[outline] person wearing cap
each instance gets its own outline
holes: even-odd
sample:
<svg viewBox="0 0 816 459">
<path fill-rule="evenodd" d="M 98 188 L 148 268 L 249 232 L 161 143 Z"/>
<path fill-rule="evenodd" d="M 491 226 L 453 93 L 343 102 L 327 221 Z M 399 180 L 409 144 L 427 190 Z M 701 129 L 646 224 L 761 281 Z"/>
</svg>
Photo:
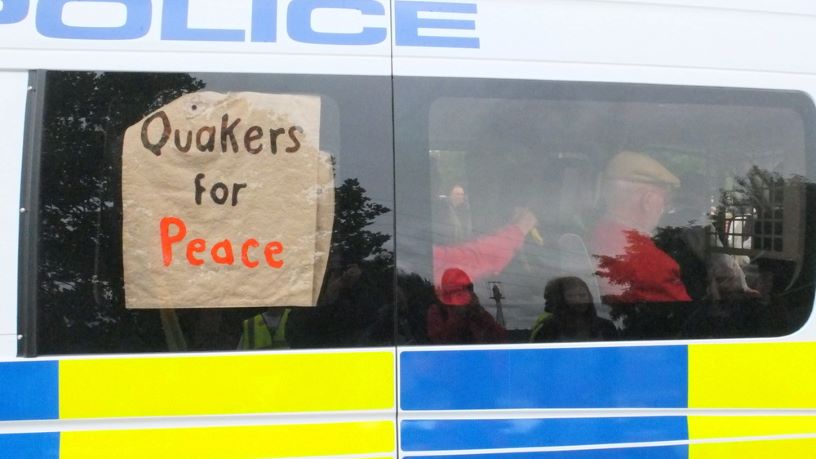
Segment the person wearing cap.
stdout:
<svg viewBox="0 0 816 459">
<path fill-rule="evenodd" d="M 470 277 L 466 272 L 458 268 L 449 268 L 442 274 L 441 283 L 436 289 L 436 294 L 439 304 L 433 304 L 428 308 L 426 329 L 429 340 L 435 344 L 460 344 L 497 343 L 503 340 L 505 333 L 504 329 L 481 305 L 477 296 L 474 292 L 474 287 Z"/>
<path fill-rule="evenodd" d="M 591 251 L 598 264 L 599 284 L 603 300 L 605 304 L 687 302 L 691 300 L 682 281 L 679 265 L 673 258 L 655 245 L 652 235 L 665 211 L 669 208 L 672 193 L 680 184 L 680 180 L 665 167 L 653 158 L 637 152 L 623 151 L 610 160 L 603 177 L 603 190 L 606 207 L 603 215 L 596 226 L 591 239 Z"/>
</svg>

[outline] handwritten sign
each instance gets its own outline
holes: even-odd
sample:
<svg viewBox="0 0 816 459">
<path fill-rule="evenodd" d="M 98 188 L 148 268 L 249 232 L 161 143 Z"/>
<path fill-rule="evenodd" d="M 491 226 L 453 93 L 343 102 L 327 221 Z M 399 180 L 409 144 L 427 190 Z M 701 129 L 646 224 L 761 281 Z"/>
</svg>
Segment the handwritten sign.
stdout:
<svg viewBox="0 0 816 459">
<path fill-rule="evenodd" d="M 122 158 L 123 252 L 126 308 L 195 308 L 315 305 L 326 269 L 334 209 L 333 171 L 328 156 L 319 152 L 320 98 L 314 96 L 249 93 L 222 94 L 213 92 L 201 92 L 182 96 L 133 125 L 125 133 Z"/>
</svg>

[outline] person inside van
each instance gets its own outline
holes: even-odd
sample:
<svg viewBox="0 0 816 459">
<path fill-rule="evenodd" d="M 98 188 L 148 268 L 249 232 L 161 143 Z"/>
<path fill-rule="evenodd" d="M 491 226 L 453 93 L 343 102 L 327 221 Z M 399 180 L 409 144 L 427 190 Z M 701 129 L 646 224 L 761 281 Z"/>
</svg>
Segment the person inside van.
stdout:
<svg viewBox="0 0 816 459">
<path fill-rule="evenodd" d="M 461 243 L 466 241 L 472 239 L 472 224 L 470 204 L 467 195 L 463 186 L 459 184 L 455 184 L 451 189 L 445 201 L 445 212 L 444 225 L 439 236 L 443 238 L 442 240 L 451 243 Z"/>
<path fill-rule="evenodd" d="M 495 232 L 459 244 L 449 245 L 433 245 L 433 256 L 434 286 L 441 286 L 443 274 L 452 268 L 460 268 L 466 271 L 475 282 L 499 273 L 507 267 L 517 252 L 523 247 L 525 238 L 528 234 L 532 232 L 538 223 L 537 219 L 529 209 L 519 208 L 515 212 L 513 217 L 509 223 Z"/>
<path fill-rule="evenodd" d="M 610 160 L 603 176 L 603 190 L 605 201 L 605 209 L 593 232 L 590 246 L 591 252 L 597 261 L 602 301 L 607 304 L 638 303 L 689 302 L 691 299 L 681 279 L 680 267 L 672 257 L 655 245 L 652 236 L 664 213 L 669 208 L 673 191 L 679 187 L 681 181 L 658 161 L 642 153 L 623 151 Z"/>
<path fill-rule="evenodd" d="M 461 269 L 455 268 L 449 268 L 443 273 L 440 286 L 436 290 L 438 303 L 430 305 L 428 309 L 426 322 L 427 335 L 431 343 L 438 344 L 458 344 L 499 343 L 504 339 L 505 329 L 481 305 L 478 297 L 475 293 L 473 283 L 469 275 Z"/>
<path fill-rule="evenodd" d="M 545 311 L 538 319 L 532 330 L 530 340 L 532 342 L 579 341 L 614 340 L 618 333 L 612 322 L 598 317 L 591 293 L 586 283 L 578 277 L 559 277 L 548 282 L 544 290 Z"/>
</svg>

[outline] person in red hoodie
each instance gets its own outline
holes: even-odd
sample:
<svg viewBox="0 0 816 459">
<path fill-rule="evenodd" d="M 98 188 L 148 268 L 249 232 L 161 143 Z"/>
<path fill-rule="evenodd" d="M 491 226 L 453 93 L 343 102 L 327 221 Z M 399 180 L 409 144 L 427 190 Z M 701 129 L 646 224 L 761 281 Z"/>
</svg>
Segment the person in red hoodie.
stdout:
<svg viewBox="0 0 816 459">
<path fill-rule="evenodd" d="M 497 343 L 501 342 L 505 335 L 505 330 L 481 305 L 477 296 L 474 292 L 473 283 L 466 272 L 458 268 L 450 268 L 443 273 L 440 286 L 436 288 L 436 294 L 439 304 L 433 304 L 429 307 L 426 320 L 427 334 L 431 344 L 464 344 Z"/>
<path fill-rule="evenodd" d="M 680 180 L 655 159 L 640 153 L 625 151 L 616 155 L 610 160 L 603 177 L 603 190 L 606 207 L 592 234 L 590 250 L 597 261 L 602 300 L 605 304 L 687 302 L 692 301 L 681 279 L 680 267 L 676 261 L 653 243 L 652 235 L 665 211 L 669 208 L 672 193 L 680 184 Z"/>
</svg>

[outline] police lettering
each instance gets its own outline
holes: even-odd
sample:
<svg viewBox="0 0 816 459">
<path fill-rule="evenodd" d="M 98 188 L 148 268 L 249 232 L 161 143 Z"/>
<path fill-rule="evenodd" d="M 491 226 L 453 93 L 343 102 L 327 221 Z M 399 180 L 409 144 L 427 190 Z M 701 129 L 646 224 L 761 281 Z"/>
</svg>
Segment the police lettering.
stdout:
<svg viewBox="0 0 816 459">
<path fill-rule="evenodd" d="M 240 42 L 273 43 L 278 41 L 278 24 L 285 24 L 287 36 L 295 42 L 328 45 L 355 45 L 360 46 L 380 44 L 387 40 L 390 20 L 383 0 L 291 0 L 287 3 L 276 0 L 252 0 L 250 20 L 246 28 L 223 29 L 190 27 L 188 19 L 192 16 L 199 16 L 203 13 L 197 9 L 191 15 L 191 9 L 203 7 L 188 0 L 166 0 L 160 3 L 161 14 L 153 14 L 154 0 L 40 0 L 37 4 L 35 22 L 37 31 L 44 37 L 63 39 L 106 40 L 132 40 L 145 37 L 150 32 L 154 16 L 160 18 L 160 40 L 169 41 Z M 466 48 L 479 48 L 479 39 L 475 37 L 463 37 L 459 33 L 445 34 L 450 31 L 475 30 L 474 16 L 477 11 L 476 3 L 457 3 L 434 1 L 396 0 L 394 9 L 395 45 L 403 46 Z M 64 8 L 71 3 L 118 4 L 125 8 L 125 23 L 118 20 L 95 26 L 66 24 L 63 15 Z M 343 31 L 316 30 L 313 24 L 315 12 L 321 10 L 348 10 L 353 12 L 368 24 L 375 17 L 380 26 L 352 27 Z M 3 0 L 0 9 L 0 25 L 22 22 L 29 13 L 30 0 Z M 461 19 L 449 18 L 444 19 L 426 18 L 428 12 L 442 12 L 460 15 Z M 232 2 L 220 2 L 218 8 L 232 8 Z M 285 20 L 279 21 L 278 14 L 285 15 Z"/>
</svg>

